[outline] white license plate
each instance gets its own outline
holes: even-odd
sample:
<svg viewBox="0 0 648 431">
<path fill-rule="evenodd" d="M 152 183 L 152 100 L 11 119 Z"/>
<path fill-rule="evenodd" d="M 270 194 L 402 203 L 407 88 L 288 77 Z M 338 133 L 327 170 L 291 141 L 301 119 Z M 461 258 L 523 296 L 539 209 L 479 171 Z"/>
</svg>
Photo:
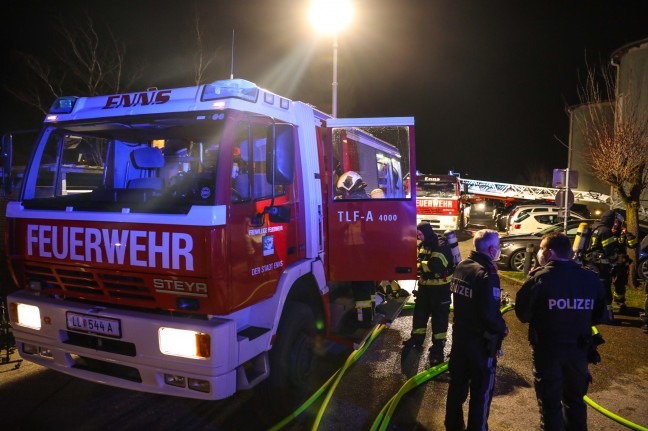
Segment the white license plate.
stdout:
<svg viewBox="0 0 648 431">
<path fill-rule="evenodd" d="M 73 330 L 87 332 L 100 335 L 118 338 L 121 338 L 121 322 L 117 319 L 99 317 L 71 312 L 67 312 L 66 315 L 68 329 Z"/>
</svg>

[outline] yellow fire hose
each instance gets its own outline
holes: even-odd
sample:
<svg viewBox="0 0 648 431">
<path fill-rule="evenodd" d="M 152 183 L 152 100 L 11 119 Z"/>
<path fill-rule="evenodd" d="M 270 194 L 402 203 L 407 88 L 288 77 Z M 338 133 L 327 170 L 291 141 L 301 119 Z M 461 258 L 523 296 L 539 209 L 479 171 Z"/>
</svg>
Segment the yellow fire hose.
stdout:
<svg viewBox="0 0 648 431">
<path fill-rule="evenodd" d="M 435 377 L 448 370 L 448 360 L 419 374 L 408 380 L 401 388 L 394 397 L 391 398 L 381 411 L 371 427 L 371 431 L 382 431 L 386 430 L 396 406 L 404 394 L 408 392 L 417 386 Z M 583 398 L 586 403 L 599 412 L 607 417 L 628 428 L 637 431 L 648 431 L 648 428 L 636 424 L 611 412 L 597 404 L 585 395 Z M 508 304 L 499 311 L 503 314 L 514 309 L 514 304 Z M 593 326 L 593 332 L 598 333 L 597 329 Z"/>
<path fill-rule="evenodd" d="M 340 380 L 348 368 L 360 358 L 371 344 L 387 326 L 382 324 L 375 328 L 371 335 L 361 347 L 350 354 L 343 367 L 336 371 L 308 400 L 292 413 L 268 430 L 277 431 L 284 427 L 308 408 L 328 389 L 327 394 L 319 410 L 312 428 L 313 431 L 318 429 L 323 415 L 333 394 Z M 424 371 L 409 379 L 387 403 L 381 410 L 371 427 L 371 431 L 385 431 L 396 408 L 402 397 L 409 391 L 448 370 L 448 360 L 442 363 Z M 597 411 L 614 421 L 635 431 L 648 431 L 648 428 L 638 425 L 615 414 L 597 404 L 588 397 L 584 396 L 584 401 Z M 503 314 L 514 309 L 514 304 L 508 304 L 499 311 Z M 414 307 L 407 304 L 404 309 Z"/>
<path fill-rule="evenodd" d="M 278 431 L 284 427 L 298 416 L 309 407 L 329 388 L 327 395 L 321 406 L 316 418 L 312 429 L 315 430 L 319 427 L 323 414 L 341 378 L 349 367 L 359 359 L 369 346 L 380 334 L 387 326 L 382 324 L 375 328 L 371 335 L 362 345 L 358 350 L 354 350 L 349 356 L 342 367 L 333 374 L 318 390 L 297 409 L 268 430 L 271 431 Z"/>
<path fill-rule="evenodd" d="M 582 397 L 586 403 L 597 411 L 605 416 L 630 429 L 637 431 L 648 431 L 648 428 L 642 426 L 634 423 L 623 418 L 613 413 L 602 407 L 586 396 Z"/>
</svg>

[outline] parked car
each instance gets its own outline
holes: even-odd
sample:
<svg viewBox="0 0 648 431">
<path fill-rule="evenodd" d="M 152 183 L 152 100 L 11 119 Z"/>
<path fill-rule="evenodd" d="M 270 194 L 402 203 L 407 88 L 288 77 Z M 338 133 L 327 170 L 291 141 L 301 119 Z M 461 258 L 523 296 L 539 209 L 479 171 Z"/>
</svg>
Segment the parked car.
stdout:
<svg viewBox="0 0 648 431">
<path fill-rule="evenodd" d="M 648 251 L 641 250 L 639 255 L 639 259 L 637 267 L 638 276 L 645 281 L 648 282 Z"/>
<path fill-rule="evenodd" d="M 545 211 L 556 208 L 554 202 L 539 201 L 524 201 L 507 205 L 501 205 L 494 211 L 493 216 L 497 230 L 502 231 L 507 231 L 511 218 L 517 213 L 525 209 L 531 208 L 537 211 Z M 591 218 L 589 208 L 583 204 L 573 204 L 570 210 L 571 215 L 572 214 L 576 213 L 586 219 Z"/>
<path fill-rule="evenodd" d="M 518 214 L 509 226 L 508 231 L 509 234 L 523 234 L 536 232 L 543 229 L 560 222 L 558 211 L 554 209 L 554 211 L 540 212 L 534 211 L 522 212 Z M 568 218 L 568 220 L 583 220 L 584 218 L 576 213 L 572 213 Z"/>
<path fill-rule="evenodd" d="M 533 244 L 534 249 L 532 257 L 531 268 L 536 265 L 536 256 L 542 237 L 547 233 L 554 231 L 563 231 L 564 223 L 558 223 L 531 234 L 505 235 L 500 238 L 501 257 L 497 264 L 500 269 L 518 271 L 523 271 L 524 267 L 526 248 L 527 244 Z M 639 241 L 643 240 L 640 246 L 644 252 L 643 257 L 639 257 L 638 268 L 639 276 L 643 277 L 648 281 L 648 246 L 644 251 L 643 247 L 648 245 L 648 224 L 640 223 L 639 228 Z M 590 219 L 574 219 L 567 222 L 567 235 L 572 243 L 580 224 L 585 222 L 595 226 L 600 220 Z"/>
<path fill-rule="evenodd" d="M 513 223 L 525 214 L 536 212 L 553 212 L 558 213 L 558 209 L 552 204 L 532 204 L 530 205 L 520 205 L 516 207 L 511 211 L 508 219 L 508 223 L 505 230 L 508 232 Z"/>
<path fill-rule="evenodd" d="M 647 282 L 648 282 L 648 235 L 646 235 L 640 243 L 639 249 L 639 254 L 637 267 L 637 271 L 640 278 Z"/>
<path fill-rule="evenodd" d="M 502 269 L 517 271 L 523 271 L 524 267 L 526 248 L 527 244 L 533 244 L 533 251 L 531 267 L 536 266 L 536 257 L 542 237 L 546 234 L 553 231 L 563 231 L 564 223 L 558 223 L 541 230 L 534 233 L 514 235 L 505 235 L 500 238 L 501 257 L 497 264 Z M 598 220 L 588 219 L 574 219 L 567 222 L 567 235 L 572 243 L 579 226 L 583 222 L 594 223 Z"/>
</svg>

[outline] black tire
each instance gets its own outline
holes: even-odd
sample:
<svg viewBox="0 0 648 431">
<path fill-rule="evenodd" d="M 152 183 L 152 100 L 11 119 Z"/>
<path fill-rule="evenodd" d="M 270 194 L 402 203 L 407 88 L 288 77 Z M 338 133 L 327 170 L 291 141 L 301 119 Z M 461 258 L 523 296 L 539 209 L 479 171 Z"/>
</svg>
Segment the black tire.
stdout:
<svg viewBox="0 0 648 431">
<path fill-rule="evenodd" d="M 270 375 L 267 380 L 265 390 L 267 398 L 276 410 L 274 413 L 287 412 L 297 407 L 318 389 L 318 380 L 316 370 L 315 344 L 317 336 L 316 323 L 313 311 L 308 305 L 300 302 L 289 301 L 285 305 L 277 333 L 276 340 L 270 352 Z"/>
<path fill-rule="evenodd" d="M 648 259 L 642 259 L 644 260 L 640 261 L 637 267 L 637 271 L 640 278 L 646 281 L 648 281 Z"/>
<path fill-rule="evenodd" d="M 514 252 L 511 256 L 509 260 L 509 266 L 511 270 L 515 271 L 524 272 L 524 267 L 526 251 L 525 249 L 521 249 Z M 532 254 L 531 269 L 536 265 L 536 257 Z"/>
</svg>

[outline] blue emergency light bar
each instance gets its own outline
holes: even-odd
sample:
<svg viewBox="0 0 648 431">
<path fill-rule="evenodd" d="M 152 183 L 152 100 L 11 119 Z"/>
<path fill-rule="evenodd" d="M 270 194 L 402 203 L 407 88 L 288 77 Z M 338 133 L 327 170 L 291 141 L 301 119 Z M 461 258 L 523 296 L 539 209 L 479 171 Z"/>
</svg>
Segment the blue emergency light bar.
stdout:
<svg viewBox="0 0 648 431">
<path fill-rule="evenodd" d="M 217 81 L 210 84 L 205 85 L 201 99 L 201 101 L 207 101 L 228 98 L 237 98 L 252 102 L 256 102 L 259 94 L 259 88 L 254 83 L 241 79 Z"/>
<path fill-rule="evenodd" d="M 55 114 L 59 113 L 60 114 L 64 114 L 71 113 L 74 107 L 78 97 L 72 96 L 67 96 L 65 97 L 61 97 L 57 98 L 50 108 L 49 113 Z"/>
</svg>

